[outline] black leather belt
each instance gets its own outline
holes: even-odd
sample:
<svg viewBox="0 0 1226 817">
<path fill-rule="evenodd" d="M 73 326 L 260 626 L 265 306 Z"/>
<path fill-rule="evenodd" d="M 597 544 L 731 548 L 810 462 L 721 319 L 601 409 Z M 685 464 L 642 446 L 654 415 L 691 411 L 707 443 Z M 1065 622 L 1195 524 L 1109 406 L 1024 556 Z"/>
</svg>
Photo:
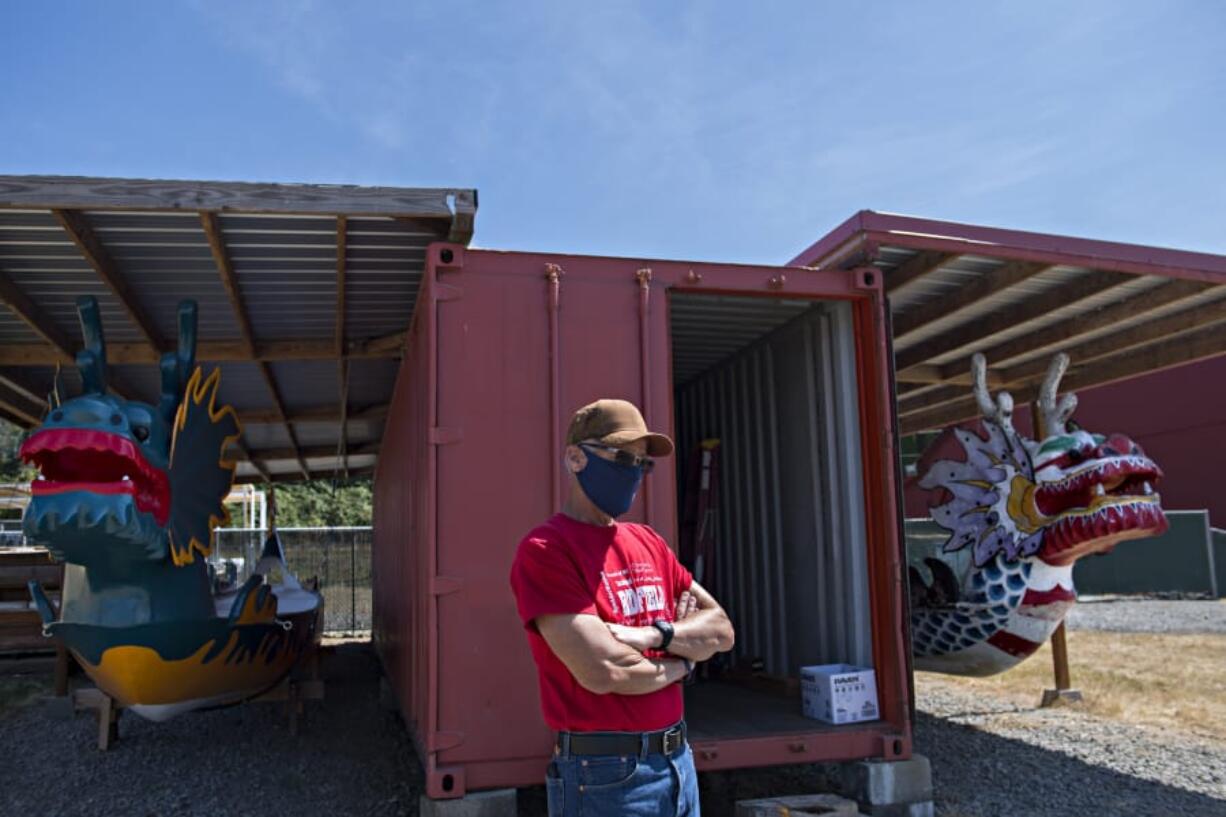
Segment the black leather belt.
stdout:
<svg viewBox="0 0 1226 817">
<path fill-rule="evenodd" d="M 682 722 L 668 729 L 644 733 L 614 732 L 558 732 L 555 744 L 555 754 L 588 755 L 638 755 L 644 751 L 644 737 L 646 741 L 645 752 L 671 755 L 683 747 L 686 741 L 686 725 Z"/>
</svg>

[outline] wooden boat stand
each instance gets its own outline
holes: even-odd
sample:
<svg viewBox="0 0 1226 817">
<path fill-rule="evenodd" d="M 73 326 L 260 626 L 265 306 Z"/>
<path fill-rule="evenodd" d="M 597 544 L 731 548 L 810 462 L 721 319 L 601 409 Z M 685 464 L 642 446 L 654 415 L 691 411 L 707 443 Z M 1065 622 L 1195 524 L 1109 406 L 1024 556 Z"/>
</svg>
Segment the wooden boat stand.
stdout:
<svg viewBox="0 0 1226 817">
<path fill-rule="evenodd" d="M 299 735 L 299 719 L 304 713 L 304 701 L 324 699 L 325 684 L 320 675 L 319 666 L 320 652 L 317 648 L 300 672 L 303 677 L 287 677 L 276 686 L 256 697 L 250 699 L 245 703 L 270 702 L 284 702 L 291 736 Z M 74 713 L 92 709 L 96 714 L 98 725 L 97 748 L 105 752 L 119 739 L 118 724 L 125 707 L 94 686 L 73 690 L 72 699 Z"/>
</svg>

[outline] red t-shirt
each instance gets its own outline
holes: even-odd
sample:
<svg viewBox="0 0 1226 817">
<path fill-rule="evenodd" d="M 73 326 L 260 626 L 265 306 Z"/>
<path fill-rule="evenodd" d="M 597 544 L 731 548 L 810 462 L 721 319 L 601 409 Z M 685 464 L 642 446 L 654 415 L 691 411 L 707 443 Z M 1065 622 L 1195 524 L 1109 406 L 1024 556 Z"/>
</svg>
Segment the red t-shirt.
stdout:
<svg viewBox="0 0 1226 817">
<path fill-rule="evenodd" d="M 604 621 L 631 626 L 648 626 L 655 619 L 673 620 L 676 600 L 694 581 L 660 536 L 644 524 L 618 523 L 608 526 L 589 525 L 559 513 L 527 535 L 519 544 L 511 573 L 511 584 L 538 670 L 544 721 L 557 731 L 650 731 L 666 728 L 683 718 L 682 685 L 676 684 L 646 695 L 595 694 L 582 687 L 536 629 L 534 619 L 545 614 L 594 614 Z"/>
</svg>

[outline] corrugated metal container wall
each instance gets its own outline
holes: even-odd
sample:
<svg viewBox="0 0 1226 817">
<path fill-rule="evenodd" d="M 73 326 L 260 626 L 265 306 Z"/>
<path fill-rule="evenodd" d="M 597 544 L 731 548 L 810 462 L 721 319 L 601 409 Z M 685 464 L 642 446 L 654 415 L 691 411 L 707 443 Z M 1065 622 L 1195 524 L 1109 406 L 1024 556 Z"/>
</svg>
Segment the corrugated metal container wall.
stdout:
<svg viewBox="0 0 1226 817">
<path fill-rule="evenodd" d="M 471 789 L 538 784 L 550 756 L 552 740 L 540 714 L 536 674 L 507 580 L 515 548 L 523 534 L 555 512 L 566 484 L 561 462 L 564 427 L 573 409 L 602 396 L 622 396 L 639 404 L 650 427 L 674 431 L 674 350 L 679 374 L 705 347 L 670 336 L 670 294 L 746 295 L 774 301 L 787 297 L 842 303 L 803 313 L 798 352 L 782 346 L 771 369 L 742 364 L 741 403 L 761 404 L 757 377 L 775 377 L 776 432 L 817 420 L 827 438 L 816 442 L 820 467 L 804 457 L 780 458 L 774 483 L 746 482 L 744 512 L 769 520 L 776 497 L 790 508 L 766 534 L 739 540 L 744 563 L 760 565 L 739 602 L 745 610 L 764 605 L 772 611 L 734 622 L 771 650 L 774 668 L 792 667 L 806 654 L 803 633 L 836 640 L 828 653 L 873 664 L 878 673 L 882 720 L 837 728 L 799 717 L 798 697 L 763 696 L 733 687 L 739 712 L 703 703 L 703 682 L 686 693 L 698 768 L 722 768 L 867 757 L 906 757 L 911 751 L 902 588 L 882 292 L 876 271 L 822 271 L 478 251 L 433 244 L 391 409 L 375 482 L 375 640 L 425 765 L 428 795 L 453 798 Z M 644 521 L 677 542 L 676 463 L 666 458 L 646 481 L 626 520 Z M 792 597 L 799 590 L 786 578 L 779 598 L 779 573 L 799 553 L 828 571 L 806 594 L 822 597 L 812 604 Z M 832 367 L 837 357 L 845 368 L 821 374 L 816 392 L 791 372 L 809 362 Z M 793 542 L 793 501 L 807 513 L 815 551 Z M 841 491 L 854 498 L 860 523 L 829 517 Z M 754 451 L 759 474 L 773 470 L 764 457 L 793 444 L 781 439 L 779 446 Z M 826 613 L 839 607 L 837 623 L 796 620 L 796 613 Z M 762 413 L 740 416 L 742 434 L 758 434 Z M 787 639 L 772 633 L 785 613 L 790 621 Z M 806 393 L 824 402 L 791 404 Z"/>
<path fill-rule="evenodd" d="M 721 504 L 715 520 L 720 551 L 714 561 L 727 567 L 701 580 L 714 591 L 738 626 L 737 657 L 761 661 L 769 674 L 794 677 L 801 666 L 828 663 L 872 664 L 862 472 L 854 331 L 850 303 L 817 304 L 798 316 L 781 303 L 780 312 L 791 320 L 678 389 L 676 426 L 680 460 L 686 463 L 695 444 L 704 439 L 720 439 Z M 672 301 L 674 320 L 680 311 L 702 316 L 701 301 L 726 307 L 749 300 L 678 295 Z M 712 332 L 726 332 L 737 324 L 736 313 L 707 317 Z M 674 329 L 674 349 L 682 344 Z"/>
</svg>

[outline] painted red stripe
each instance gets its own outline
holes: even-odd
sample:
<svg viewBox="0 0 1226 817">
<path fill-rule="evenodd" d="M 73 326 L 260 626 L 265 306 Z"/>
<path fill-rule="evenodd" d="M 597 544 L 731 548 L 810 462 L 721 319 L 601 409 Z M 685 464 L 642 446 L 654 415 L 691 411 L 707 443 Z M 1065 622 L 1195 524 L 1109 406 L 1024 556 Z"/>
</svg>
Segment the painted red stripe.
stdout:
<svg viewBox="0 0 1226 817">
<path fill-rule="evenodd" d="M 1028 589 L 1020 603 L 1024 606 L 1039 606 L 1053 603 L 1076 602 L 1076 592 L 1058 585 L 1052 589 L 1041 591 L 1032 589 Z"/>
<path fill-rule="evenodd" d="M 1006 653 L 1016 657 L 1023 658 L 1029 656 L 1039 648 L 1041 644 L 1020 637 L 1006 631 L 1002 630 L 997 632 L 987 639 L 988 643 Z"/>
</svg>

